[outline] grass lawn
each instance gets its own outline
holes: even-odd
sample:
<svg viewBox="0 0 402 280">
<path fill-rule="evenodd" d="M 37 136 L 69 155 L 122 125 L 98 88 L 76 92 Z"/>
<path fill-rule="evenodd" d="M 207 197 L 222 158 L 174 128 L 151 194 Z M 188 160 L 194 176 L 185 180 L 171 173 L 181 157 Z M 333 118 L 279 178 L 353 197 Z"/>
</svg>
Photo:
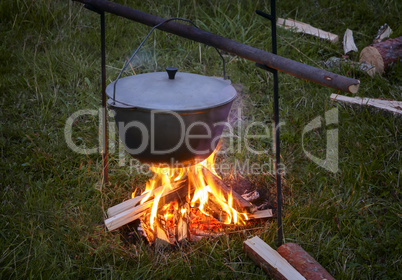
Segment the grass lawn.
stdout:
<svg viewBox="0 0 402 280">
<path fill-rule="evenodd" d="M 79 110 L 98 110 L 100 106 L 100 28 L 98 15 L 71 1 L 54 1 L 2 0 L 0 4 L 0 103 L 0 145 L 1 149 L 0 178 L 0 279 L 7 279 L 107 279 L 261 279 L 266 274 L 242 253 L 242 242 L 256 234 L 276 249 L 276 219 L 255 227 L 234 231 L 216 239 L 206 239 L 179 249 L 156 250 L 143 242 L 127 242 L 119 232 L 108 232 L 102 224 L 107 208 L 127 199 L 136 188 L 144 189 L 147 177 L 130 168 L 130 157 L 126 155 L 127 164 L 121 167 L 117 150 L 110 157 L 110 183 L 104 187 L 101 182 L 102 159 L 99 153 L 84 155 L 73 152 L 66 143 L 64 129 L 68 117 Z M 381 111 L 331 102 L 330 93 L 347 94 L 280 73 L 280 104 L 282 159 L 286 172 L 283 177 L 285 242 L 297 242 L 337 279 L 401 279 L 401 215 L 402 117 Z M 268 21 L 255 14 L 255 8 L 269 12 L 269 1 L 231 1 L 227 0 L 177 1 L 121 1 L 124 5 L 166 18 L 179 16 L 193 20 L 200 28 L 261 49 L 270 50 L 270 31 Z M 402 2 L 394 0 L 324 1 L 306 1 L 290 0 L 277 3 L 278 17 L 295 19 L 339 35 L 341 41 L 346 28 L 353 30 L 358 51 L 370 44 L 380 26 L 386 23 L 394 30 L 392 37 L 402 36 L 401 14 Z M 182 71 L 221 77 L 221 62 L 214 49 L 161 31 L 154 31 L 126 74 L 160 71 L 172 64 Z M 237 121 L 235 146 L 244 143 L 244 128 L 257 121 L 272 127 L 273 117 L 272 75 L 255 67 L 254 63 L 227 54 L 227 74 L 241 89 L 235 108 L 241 108 L 242 115 Z M 127 58 L 151 28 L 106 13 L 107 84 L 113 81 Z M 333 43 L 278 28 L 278 54 L 326 70 L 323 62 L 333 56 L 341 57 L 343 53 L 341 42 Z M 346 65 L 330 68 L 332 72 L 361 80 L 358 96 L 389 99 L 402 101 L 402 66 L 399 62 L 381 76 L 372 77 Z M 236 162 L 252 162 L 260 165 L 272 161 L 273 155 L 272 138 L 255 138 L 249 142 L 255 150 L 267 149 L 266 153 L 256 155 L 248 152 L 245 145 L 219 156 L 219 162 L 234 167 Z M 86 114 L 73 123 L 73 142 L 80 147 L 98 147 L 98 115 Z M 338 171 L 334 173 L 319 166 L 307 157 L 305 150 L 319 158 L 325 158 L 326 133 L 336 129 L 338 133 Z M 307 124 L 330 110 L 337 112 L 338 122 L 312 131 L 301 137 Z M 243 172 L 242 177 L 270 193 L 275 194 L 274 176 Z M 256 125 L 248 134 L 262 133 Z M 359 53 L 351 53 L 350 58 L 358 62 Z"/>
</svg>

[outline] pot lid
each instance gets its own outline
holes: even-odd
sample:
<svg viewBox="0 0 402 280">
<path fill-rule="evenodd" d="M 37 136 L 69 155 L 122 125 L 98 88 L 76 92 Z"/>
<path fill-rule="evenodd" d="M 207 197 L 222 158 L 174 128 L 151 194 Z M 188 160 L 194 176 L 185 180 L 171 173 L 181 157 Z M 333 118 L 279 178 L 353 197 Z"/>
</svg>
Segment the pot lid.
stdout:
<svg viewBox="0 0 402 280">
<path fill-rule="evenodd" d="M 116 85 L 115 104 L 113 104 L 113 97 L 115 81 L 108 85 L 106 89 L 106 94 L 110 99 L 108 103 L 114 106 L 129 108 L 140 108 L 153 110 L 161 110 L 182 111 L 206 109 L 223 105 L 231 101 L 236 97 L 237 93 L 231 84 L 230 80 L 224 80 L 221 78 L 211 77 L 195 74 L 179 72 L 175 75 L 176 69 L 172 68 L 168 68 L 169 75 L 165 72 L 158 72 L 141 74 L 119 79 Z"/>
</svg>

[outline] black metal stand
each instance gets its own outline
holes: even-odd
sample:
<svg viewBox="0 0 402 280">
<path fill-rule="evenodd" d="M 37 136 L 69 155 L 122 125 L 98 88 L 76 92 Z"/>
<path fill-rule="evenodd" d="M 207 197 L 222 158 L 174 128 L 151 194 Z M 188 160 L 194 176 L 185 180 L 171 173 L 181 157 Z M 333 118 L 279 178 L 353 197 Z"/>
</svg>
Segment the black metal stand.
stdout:
<svg viewBox="0 0 402 280">
<path fill-rule="evenodd" d="M 106 104 L 107 100 L 106 93 L 106 68 L 105 35 L 105 15 L 104 11 L 98 10 L 91 5 L 85 4 L 84 7 L 99 14 L 100 15 L 101 37 L 101 78 L 102 90 L 101 94 L 102 102 L 102 116 L 100 116 L 102 119 L 102 141 L 103 139 L 102 148 L 102 165 L 103 163 L 102 175 L 105 185 L 108 181 L 108 158 L 107 160 L 108 152 L 108 146 L 107 148 L 108 143 L 107 122 L 107 108 Z"/>
<path fill-rule="evenodd" d="M 262 64 L 256 63 L 256 66 L 272 73 L 274 78 L 274 102 L 273 106 L 274 112 L 275 134 L 275 158 L 276 156 L 275 165 L 275 169 L 277 189 L 277 212 L 278 234 L 278 238 L 277 242 L 279 246 L 283 244 L 283 233 L 282 210 L 282 202 L 281 179 L 280 152 L 280 140 L 279 117 L 279 103 L 278 70 L 274 69 Z M 255 10 L 257 14 L 266 18 L 271 21 L 272 47 L 272 53 L 277 55 L 277 46 L 276 23 L 276 7 L 275 0 L 271 0 L 271 14 L 265 13 L 259 10 Z"/>
</svg>

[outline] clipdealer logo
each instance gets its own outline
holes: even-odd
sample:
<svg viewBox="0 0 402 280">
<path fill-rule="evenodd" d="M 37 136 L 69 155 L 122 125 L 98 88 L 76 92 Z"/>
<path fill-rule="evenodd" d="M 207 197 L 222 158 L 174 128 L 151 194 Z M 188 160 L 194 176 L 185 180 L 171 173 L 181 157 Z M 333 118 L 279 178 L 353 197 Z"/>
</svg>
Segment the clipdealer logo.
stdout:
<svg viewBox="0 0 402 280">
<path fill-rule="evenodd" d="M 315 156 L 305 149 L 304 136 L 309 132 L 321 127 L 325 124 L 326 127 L 332 126 L 338 124 L 338 108 L 335 108 L 325 112 L 325 118 L 322 118 L 322 116 L 318 116 L 311 121 L 304 127 L 302 135 L 302 146 L 303 150 L 307 157 L 319 166 L 329 171 L 334 173 L 338 172 L 338 158 L 339 160 L 338 147 L 339 143 L 338 136 L 338 128 L 327 129 L 326 138 L 326 155 L 325 159 L 322 159 L 316 156 Z"/>
<path fill-rule="evenodd" d="M 306 156 L 317 165 L 329 171 L 334 173 L 338 172 L 338 128 L 334 128 L 338 123 L 338 109 L 335 108 L 325 112 L 325 117 L 319 116 L 310 121 L 304 128 L 302 134 L 302 148 Z M 64 132 L 66 142 L 70 149 L 79 154 L 89 154 L 100 153 L 104 144 L 101 132 L 103 127 L 102 120 L 103 116 L 102 109 L 97 110 L 86 109 L 79 110 L 71 115 L 66 121 Z M 233 127 L 228 123 L 223 123 L 228 130 L 220 135 L 220 138 L 225 138 L 229 142 L 226 148 L 218 153 L 242 152 L 244 146 L 249 153 L 256 155 L 268 153 L 269 150 L 275 150 L 274 143 L 275 127 L 270 128 L 267 124 L 259 122 L 253 122 L 244 127 L 240 124 L 239 127 Z M 74 122 L 84 115 L 89 115 L 96 119 L 98 116 L 99 124 L 99 145 L 94 147 L 88 147 L 84 144 L 77 146 L 72 137 Z M 326 137 L 325 158 L 321 158 L 313 154 L 306 148 L 305 137 L 308 133 L 322 127 L 326 127 Z M 123 132 L 132 126 L 141 127 L 141 135 L 144 145 L 153 137 L 144 125 L 136 122 L 125 125 L 120 124 L 119 131 L 123 130 Z M 116 149 L 115 141 L 116 125 L 114 121 L 108 121 L 106 125 L 108 126 L 109 142 L 109 153 L 114 153 Z M 252 138 L 267 138 L 273 141 L 264 150 L 260 151 L 255 149 L 251 143 Z M 125 166 L 126 158 L 124 141 L 124 137 L 119 137 L 121 141 L 117 141 L 118 148 L 119 166 Z M 186 137 L 194 137 L 187 132 L 183 133 L 183 140 L 187 145 Z M 238 163 L 239 170 L 246 171 L 250 168 L 244 168 L 244 164 Z M 259 134 L 250 133 L 258 128 L 263 131 Z M 242 119 L 241 108 L 238 112 L 238 119 Z M 107 116 L 111 118 L 115 115 L 110 111 Z M 235 146 L 234 139 L 240 139 Z M 264 173 L 268 163 L 264 163 Z M 283 121 L 280 126 L 286 125 Z M 182 129 L 184 125 L 180 122 Z M 142 146 L 137 149 L 144 149 Z"/>
</svg>

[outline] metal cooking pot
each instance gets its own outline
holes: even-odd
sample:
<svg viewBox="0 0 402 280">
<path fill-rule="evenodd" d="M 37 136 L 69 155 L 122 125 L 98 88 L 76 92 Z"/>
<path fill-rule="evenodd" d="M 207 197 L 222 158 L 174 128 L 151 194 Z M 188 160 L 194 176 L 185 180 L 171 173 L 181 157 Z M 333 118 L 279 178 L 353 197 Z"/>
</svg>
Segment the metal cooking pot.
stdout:
<svg viewBox="0 0 402 280">
<path fill-rule="evenodd" d="M 187 73 L 177 72 L 177 68 L 167 68 L 168 74 L 164 72 L 148 73 L 122 78 L 113 82 L 107 86 L 106 93 L 109 97 L 108 106 L 115 111 L 115 119 L 121 139 L 128 153 L 135 158 L 144 163 L 155 165 L 159 164 L 178 165 L 190 165 L 195 164 L 205 159 L 215 150 L 224 127 L 232 104 L 237 94 L 230 81 L 219 78 Z"/>
</svg>

